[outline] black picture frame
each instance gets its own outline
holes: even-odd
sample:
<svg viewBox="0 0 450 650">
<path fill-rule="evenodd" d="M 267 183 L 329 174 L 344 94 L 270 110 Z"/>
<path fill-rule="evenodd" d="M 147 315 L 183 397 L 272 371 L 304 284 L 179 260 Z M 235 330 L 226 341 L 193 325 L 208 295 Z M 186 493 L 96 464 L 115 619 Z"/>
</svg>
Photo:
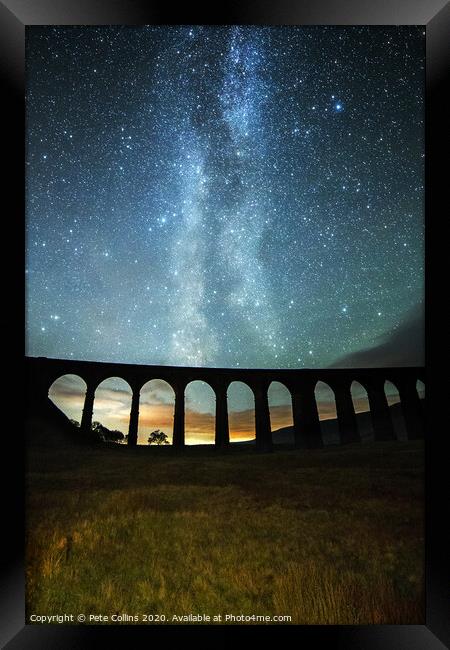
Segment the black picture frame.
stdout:
<svg viewBox="0 0 450 650">
<path fill-rule="evenodd" d="M 16 226 L 14 259 L 9 261 L 7 273 L 14 281 L 6 280 L 16 303 L 15 313 L 20 319 L 24 314 L 22 286 L 24 247 L 24 151 L 25 27 L 29 25 L 256 24 L 319 25 L 425 25 L 426 32 L 426 326 L 430 321 L 430 302 L 428 297 L 433 271 L 430 250 L 437 196 L 444 189 L 439 177 L 439 156 L 444 152 L 446 115 L 444 102 L 445 76 L 449 63 L 448 42 L 450 9 L 445 0 L 274 0 L 233 1 L 213 9 L 191 5 L 176 10 L 167 2 L 139 0 L 0 0 L 0 58 L 3 105 L 6 110 L 3 139 L 3 158 L 7 163 L 3 192 L 13 198 L 8 217 Z M 0 592 L 0 645 L 11 650 L 26 648 L 88 648 L 111 642 L 137 648 L 139 638 L 145 636 L 148 642 L 164 636 L 164 641 L 187 643 L 206 641 L 212 632 L 220 642 L 228 643 L 238 635 L 244 643 L 251 641 L 257 630 L 252 626 L 181 626 L 177 627 L 25 625 L 24 522 L 24 440 L 16 426 L 3 445 L 10 470 L 2 474 L 7 481 L 2 504 L 6 547 L 2 559 L 2 588 Z M 441 440 L 434 430 L 439 421 L 430 416 L 437 401 L 430 357 L 430 337 L 428 332 L 426 342 L 427 378 L 426 495 L 426 625 L 419 626 L 269 626 L 262 631 L 280 642 L 286 633 L 291 635 L 300 646 L 315 647 L 320 643 L 337 648 L 416 650 L 444 648 L 450 642 L 448 589 L 447 585 L 448 551 L 445 533 L 447 516 L 443 499 L 445 478 L 448 472 L 441 450 Z M 15 326 L 17 346 L 8 346 L 15 355 L 12 363 L 20 370 L 23 366 L 23 341 L 19 327 Z M 15 417 L 24 410 L 19 400 L 16 409 L 8 409 Z"/>
</svg>

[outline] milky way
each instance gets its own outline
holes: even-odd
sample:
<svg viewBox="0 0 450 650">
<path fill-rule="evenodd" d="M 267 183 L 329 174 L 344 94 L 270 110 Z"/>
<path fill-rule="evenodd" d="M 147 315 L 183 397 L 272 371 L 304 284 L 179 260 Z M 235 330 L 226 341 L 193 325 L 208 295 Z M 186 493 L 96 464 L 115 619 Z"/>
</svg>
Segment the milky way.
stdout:
<svg viewBox="0 0 450 650">
<path fill-rule="evenodd" d="M 325 367 L 375 347 L 417 318 L 423 298 L 424 143 L 424 33 L 422 27 L 149 27 L 33 27 L 27 29 L 27 260 L 27 354 L 37 356 L 140 363 L 240 367 Z M 414 363 L 406 351 L 401 363 Z M 374 362 L 389 364 L 381 355 Z"/>
</svg>

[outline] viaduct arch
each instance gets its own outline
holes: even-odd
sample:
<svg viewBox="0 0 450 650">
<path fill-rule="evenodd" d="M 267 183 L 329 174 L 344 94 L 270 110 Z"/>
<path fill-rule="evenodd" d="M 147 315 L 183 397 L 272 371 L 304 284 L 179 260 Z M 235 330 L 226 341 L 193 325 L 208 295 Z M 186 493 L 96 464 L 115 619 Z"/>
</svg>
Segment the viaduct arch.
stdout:
<svg viewBox="0 0 450 650">
<path fill-rule="evenodd" d="M 224 449 L 230 443 L 227 402 L 227 389 L 233 381 L 244 382 L 254 392 L 256 447 L 258 451 L 272 451 L 272 440 L 268 396 L 268 390 L 272 380 L 284 384 L 291 394 L 295 448 L 319 448 L 323 445 L 314 388 L 319 381 L 326 383 L 334 393 L 341 445 L 360 441 L 352 398 L 351 383 L 357 381 L 367 392 L 375 440 L 392 440 L 395 436 L 384 388 L 385 381 L 391 381 L 398 389 L 408 439 L 422 438 L 424 433 L 423 410 L 416 387 L 418 379 L 425 384 L 425 368 L 419 367 L 352 369 L 239 369 L 141 365 L 56 359 L 41 357 L 25 357 L 31 403 L 43 403 L 47 398 L 49 389 L 53 382 L 63 375 L 71 374 L 79 376 L 87 385 L 81 422 L 81 432 L 88 433 L 91 427 L 96 386 L 109 377 L 123 378 L 131 387 L 132 395 L 128 437 L 128 445 L 135 446 L 137 442 L 140 390 L 151 379 L 163 379 L 173 388 L 175 395 L 173 445 L 180 448 L 185 446 L 185 389 L 190 382 L 198 380 L 208 383 L 215 393 L 215 447 Z"/>
</svg>

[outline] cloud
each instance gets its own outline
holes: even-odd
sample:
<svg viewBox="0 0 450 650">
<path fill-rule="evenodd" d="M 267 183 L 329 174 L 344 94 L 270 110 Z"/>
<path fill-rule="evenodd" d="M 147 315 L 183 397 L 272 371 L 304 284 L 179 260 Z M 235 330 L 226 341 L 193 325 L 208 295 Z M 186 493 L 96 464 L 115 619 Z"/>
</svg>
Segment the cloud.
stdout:
<svg viewBox="0 0 450 650">
<path fill-rule="evenodd" d="M 369 405 L 367 396 L 355 396 L 355 395 L 352 389 L 352 399 L 354 407 L 355 413 L 365 412 L 370 410 L 370 406 Z"/>
<path fill-rule="evenodd" d="M 273 405 L 279 406 L 282 405 L 291 404 L 291 394 L 287 387 L 283 383 L 275 381 L 271 381 L 268 392 L 270 407 L 272 411 Z"/>
<path fill-rule="evenodd" d="M 237 411 L 233 411 L 229 410 L 228 416 L 229 420 L 229 424 L 230 438 L 235 439 L 246 438 L 255 436 L 255 415 L 254 408 Z"/>
<path fill-rule="evenodd" d="M 74 394 L 85 394 L 86 388 L 86 384 L 83 379 L 76 375 L 68 374 L 60 377 L 54 381 L 49 390 L 49 395 L 52 397 L 56 397 L 68 395 L 70 396 Z"/>
<path fill-rule="evenodd" d="M 149 433 L 156 429 L 163 430 L 172 440 L 174 409 L 174 394 L 169 384 L 163 380 L 152 380 L 142 390 L 139 413 L 139 443 L 146 444 Z M 185 408 L 186 416 L 185 429 L 187 443 L 205 443 L 214 441 L 215 423 L 215 415 L 214 400 L 208 404 L 210 411 L 200 410 L 206 408 L 205 399 L 210 397 L 211 388 L 201 384 L 197 388 L 201 394 L 194 395 L 187 390 Z M 94 417 L 110 428 L 117 428 L 126 433 L 128 429 L 131 396 L 129 390 L 104 384 L 99 386 L 94 402 Z M 51 397 L 58 407 L 69 416 L 80 421 L 84 400 L 84 388 L 78 379 L 68 376 L 61 379 L 52 386 Z M 275 430 L 292 425 L 292 411 L 290 394 L 284 386 L 272 384 L 271 388 L 270 403 L 271 429 Z M 255 438 L 255 415 L 254 406 L 237 409 L 229 405 L 229 419 L 230 439 L 235 441 Z M 319 382 L 316 389 L 316 398 L 321 420 L 336 417 L 334 398 L 332 391 L 325 383 Z M 356 383 L 351 387 L 356 412 L 367 410 L 367 397 L 364 389 Z"/>
<path fill-rule="evenodd" d="M 379 338 L 379 344 L 373 347 L 357 351 L 341 358 L 334 362 L 331 367 L 350 368 L 410 366 L 424 366 L 424 317 L 423 304 L 419 304 L 409 311 L 400 325 L 387 332 Z"/>
<path fill-rule="evenodd" d="M 323 420 L 328 419 L 332 419 L 336 418 L 336 408 L 334 398 L 330 398 L 330 401 L 326 401 L 320 400 L 320 401 L 316 398 L 317 407 L 320 419 Z"/>
<path fill-rule="evenodd" d="M 270 405 L 270 414 L 271 426 L 272 430 L 275 430 L 284 427 L 293 425 L 293 421 L 292 408 L 290 403 L 288 404 Z"/>
<path fill-rule="evenodd" d="M 160 403 L 150 405 L 148 404 L 140 405 L 139 416 L 139 429 L 152 430 L 161 429 L 167 434 L 171 433 L 173 429 L 174 409 L 174 404 L 164 404 Z"/>
<path fill-rule="evenodd" d="M 203 434 L 213 433 L 215 429 L 215 415 L 210 413 L 203 413 L 188 409 L 185 410 L 185 428 L 186 432 L 198 434 L 202 433 Z"/>
<path fill-rule="evenodd" d="M 173 389 L 167 381 L 158 379 L 155 379 L 147 382 L 141 390 L 140 397 L 140 404 L 152 405 L 167 404 L 174 405 L 175 394 Z"/>
</svg>

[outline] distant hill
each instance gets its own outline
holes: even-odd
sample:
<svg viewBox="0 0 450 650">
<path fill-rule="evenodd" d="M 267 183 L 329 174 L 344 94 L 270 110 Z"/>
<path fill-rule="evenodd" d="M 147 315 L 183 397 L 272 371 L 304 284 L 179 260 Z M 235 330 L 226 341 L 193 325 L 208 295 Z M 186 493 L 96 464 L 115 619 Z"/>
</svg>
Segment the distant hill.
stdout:
<svg viewBox="0 0 450 650">
<path fill-rule="evenodd" d="M 340 441 L 337 418 L 321 421 L 322 436 L 325 444 L 339 444 Z M 390 411 L 393 424 L 398 439 L 406 441 L 407 437 L 400 402 L 390 406 Z M 356 414 L 357 425 L 362 440 L 368 440 L 373 437 L 370 410 Z M 292 425 L 272 431 L 272 439 L 274 444 L 286 445 L 294 443 L 294 433 Z M 233 444 L 253 444 L 254 440 L 238 442 Z M 424 408 L 424 400 L 421 401 Z"/>
<path fill-rule="evenodd" d="M 82 436 L 79 427 L 75 426 L 59 408 L 48 398 L 42 403 L 33 402 L 27 410 L 25 422 L 25 428 L 28 445 L 44 447 L 48 446 L 51 447 L 65 445 L 96 444 L 95 441 L 87 440 Z"/>
<path fill-rule="evenodd" d="M 48 398 L 45 402 L 40 404 L 34 403 L 28 410 L 26 418 L 26 431 L 28 444 L 42 446 L 46 446 L 98 444 L 95 440 L 87 440 L 82 436 L 79 428 L 72 424 L 65 414 Z M 337 419 L 321 420 L 322 435 L 325 444 L 339 444 L 339 435 Z M 397 437 L 401 440 L 407 439 L 400 402 L 390 406 L 391 415 Z M 372 427 L 370 411 L 356 414 L 357 425 L 362 441 L 372 439 Z M 281 428 L 272 432 L 273 444 L 290 445 L 294 442 L 293 426 Z M 232 443 L 236 445 L 243 445 L 254 444 L 254 440 Z M 421 400 L 424 408 L 425 400 Z"/>
</svg>

